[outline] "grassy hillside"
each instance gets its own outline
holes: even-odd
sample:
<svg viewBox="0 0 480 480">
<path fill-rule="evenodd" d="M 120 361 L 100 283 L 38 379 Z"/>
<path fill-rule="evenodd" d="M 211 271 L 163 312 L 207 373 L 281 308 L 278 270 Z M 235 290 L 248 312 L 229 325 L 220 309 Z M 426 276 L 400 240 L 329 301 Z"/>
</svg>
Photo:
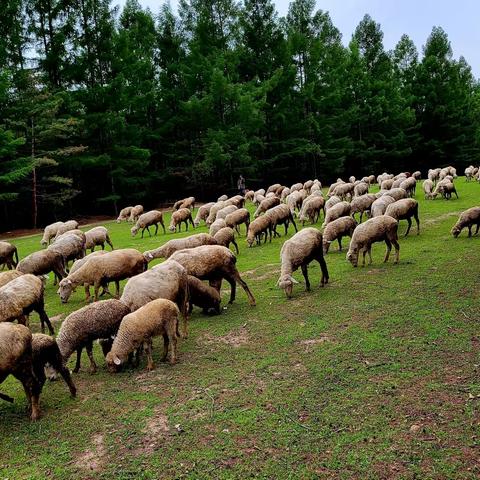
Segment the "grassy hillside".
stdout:
<svg viewBox="0 0 480 480">
<path fill-rule="evenodd" d="M 420 202 L 421 234 L 401 238 L 400 265 L 383 264 L 384 244 L 373 245 L 373 266 L 354 269 L 333 244 L 327 259 L 331 283 L 319 289 L 320 271 L 317 263 L 310 266 L 312 293 L 303 292 L 303 284 L 297 285 L 290 301 L 276 286 L 279 270 L 279 252 L 285 237 L 249 250 L 242 235 L 238 266 L 257 299 L 257 307 L 249 307 L 244 292 L 239 288 L 235 304 L 227 305 L 229 291 L 225 284 L 224 308 L 220 317 L 205 317 L 195 308 L 187 339 L 179 342 L 179 363 L 173 367 L 159 362 L 160 340 L 154 342 L 157 369 L 147 373 L 145 366 L 113 375 L 106 372 L 99 347 L 94 346 L 100 372 L 90 376 L 85 353 L 82 372 L 74 376 L 80 396 L 72 401 L 63 382 L 47 383 L 41 401 L 43 419 L 31 424 L 26 414 L 26 401 L 20 384 L 10 377 L 0 388 L 17 400 L 14 404 L 0 403 L 0 478 L 137 478 L 373 478 L 479 478 L 478 449 L 480 445 L 479 314 L 480 237 L 467 238 L 465 230 L 457 240 L 449 234 L 459 212 L 480 203 L 480 185 L 457 179 L 460 200 L 425 201 L 418 185 L 417 198 Z M 128 224 L 108 223 L 115 248 L 132 247 L 145 251 L 175 237 L 171 234 L 131 239 Z M 84 305 L 83 292 L 79 289 L 66 306 L 61 304 L 50 279 L 45 306 L 58 331 L 62 316 Z M 39 248 L 40 235 L 15 241 L 21 257 Z M 34 313 L 30 322 L 38 330 L 38 319 Z M 401 222 L 400 235 L 406 230 L 406 222 Z M 303 282 L 300 271 L 294 277 Z"/>
</svg>

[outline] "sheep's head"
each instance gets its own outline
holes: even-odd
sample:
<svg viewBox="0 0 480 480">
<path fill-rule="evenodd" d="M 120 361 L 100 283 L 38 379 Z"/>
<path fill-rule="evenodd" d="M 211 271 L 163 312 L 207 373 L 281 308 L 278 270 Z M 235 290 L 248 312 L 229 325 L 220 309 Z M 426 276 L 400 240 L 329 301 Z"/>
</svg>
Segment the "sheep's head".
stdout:
<svg viewBox="0 0 480 480">
<path fill-rule="evenodd" d="M 41 242 L 40 242 L 43 247 L 46 247 L 48 244 L 47 240 L 43 238 L 42 238 Z"/>
<path fill-rule="evenodd" d="M 249 231 L 247 235 L 247 239 L 246 240 L 249 247 L 252 247 L 253 244 L 255 239 L 253 233 Z"/>
<path fill-rule="evenodd" d="M 168 228 L 170 232 L 173 232 L 171 233 L 175 232 L 176 228 L 174 224 L 172 222 Z"/>
<path fill-rule="evenodd" d="M 454 226 L 451 231 L 451 232 L 455 239 L 456 238 L 458 237 L 461 231 L 460 227 L 458 225 L 454 225 Z"/>
<path fill-rule="evenodd" d="M 70 279 L 66 278 L 62 280 L 61 280 L 59 284 L 59 288 L 57 292 L 59 295 L 62 303 L 67 303 L 69 298 L 74 291 L 76 287 Z"/>
<path fill-rule="evenodd" d="M 196 228 L 200 225 L 200 221 L 198 220 L 194 220 L 194 227 Z"/>
<path fill-rule="evenodd" d="M 139 228 L 137 226 L 133 226 L 131 229 L 131 233 L 132 237 L 136 237 L 135 236 L 138 232 Z"/>
<path fill-rule="evenodd" d="M 154 258 L 153 254 L 149 251 L 145 251 L 143 255 L 145 260 L 147 263 L 154 259 Z"/>
<path fill-rule="evenodd" d="M 286 294 L 287 298 L 291 298 L 293 290 L 293 286 L 294 284 L 298 284 L 299 282 L 294 279 L 291 274 L 287 274 L 280 277 L 278 281 L 278 286 L 284 290 Z"/>
<path fill-rule="evenodd" d="M 350 261 L 354 267 L 357 267 L 358 265 L 358 249 L 354 249 L 350 248 L 348 252 L 346 257 L 348 261 Z"/>
<path fill-rule="evenodd" d="M 116 354 L 112 353 L 112 351 L 109 351 L 105 357 L 107 365 L 108 370 L 112 373 L 117 373 L 120 368 L 123 362 Z"/>
<path fill-rule="evenodd" d="M 326 255 L 328 253 L 330 245 L 333 242 L 328 240 L 327 241 L 324 237 L 323 242 L 323 254 Z"/>
</svg>

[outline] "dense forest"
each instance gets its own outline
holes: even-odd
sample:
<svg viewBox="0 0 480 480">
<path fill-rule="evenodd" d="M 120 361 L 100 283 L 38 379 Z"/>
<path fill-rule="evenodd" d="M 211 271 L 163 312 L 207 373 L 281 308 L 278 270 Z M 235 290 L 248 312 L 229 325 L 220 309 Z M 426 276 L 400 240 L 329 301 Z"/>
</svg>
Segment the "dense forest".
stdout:
<svg viewBox="0 0 480 480">
<path fill-rule="evenodd" d="M 219 193 L 234 191 L 236 178 L 243 173 L 250 188 L 275 182 L 287 183 L 317 177 L 325 183 L 346 172 L 354 175 L 421 169 L 453 163 L 459 168 L 480 162 L 480 88 L 465 59 L 454 60 L 446 32 L 435 26 L 420 53 L 407 35 L 401 37 L 393 51 L 384 50 L 382 27 L 366 14 L 346 46 L 327 12 L 315 9 L 315 0 L 293 0 L 285 17 L 279 17 L 271 0 L 181 0 L 177 14 L 165 3 L 157 13 L 141 7 L 137 0 L 128 0 L 121 11 L 109 0 L 3 0 L 0 31 L 0 230 L 38 225 L 71 215 L 114 214 L 120 207 L 137 202 L 151 207 L 193 193 L 198 199 L 211 199 Z"/>
</svg>

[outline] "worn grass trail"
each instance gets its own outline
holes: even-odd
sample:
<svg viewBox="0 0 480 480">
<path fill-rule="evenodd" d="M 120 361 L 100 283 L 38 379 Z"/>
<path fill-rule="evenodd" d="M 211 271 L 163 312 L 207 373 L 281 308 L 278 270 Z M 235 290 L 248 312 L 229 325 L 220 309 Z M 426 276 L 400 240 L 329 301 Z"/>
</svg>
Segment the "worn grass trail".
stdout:
<svg viewBox="0 0 480 480">
<path fill-rule="evenodd" d="M 20 384 L 10 377 L 0 388 L 16 399 L 15 404 L 0 403 L 0 478 L 249 478 L 451 478 L 474 479 L 480 475 L 478 456 L 480 445 L 479 314 L 480 237 L 454 239 L 449 232 L 459 212 L 480 202 L 480 185 L 457 180 L 460 200 L 424 201 L 419 183 L 416 198 L 420 201 L 421 235 L 401 238 L 400 265 L 382 264 L 385 245 L 373 245 L 373 266 L 354 269 L 333 244 L 327 260 L 331 281 L 325 288 L 319 288 L 320 272 L 317 264 L 310 267 L 312 293 L 304 293 L 302 284 L 295 287 L 293 300 L 287 300 L 276 286 L 279 269 L 279 253 L 284 237 L 257 248 L 247 249 L 242 235 L 237 265 L 257 298 L 257 308 L 249 307 L 244 292 L 239 288 L 236 302 L 216 317 L 204 317 L 196 309 L 189 327 L 189 338 L 179 342 L 179 363 L 173 367 L 159 363 L 159 338 L 154 342 L 157 369 L 146 373 L 144 362 L 139 369 L 111 375 L 105 371 L 98 346 L 94 349 L 100 367 L 97 375 L 89 375 L 85 355 L 81 372 L 74 376 L 80 397 L 71 401 L 64 383 L 46 384 L 41 401 L 43 419 L 32 425 L 25 414 L 26 402 Z M 129 225 L 109 223 L 114 247 L 135 247 L 144 252 L 174 237 L 170 234 L 144 239 L 130 238 Z M 85 305 L 80 288 L 65 307 L 60 302 L 50 281 L 47 291 L 47 313 L 55 318 Z M 22 257 L 39 247 L 39 236 L 16 240 Z M 406 231 L 406 222 L 401 222 L 400 233 Z M 303 282 L 299 271 L 294 276 Z"/>
</svg>

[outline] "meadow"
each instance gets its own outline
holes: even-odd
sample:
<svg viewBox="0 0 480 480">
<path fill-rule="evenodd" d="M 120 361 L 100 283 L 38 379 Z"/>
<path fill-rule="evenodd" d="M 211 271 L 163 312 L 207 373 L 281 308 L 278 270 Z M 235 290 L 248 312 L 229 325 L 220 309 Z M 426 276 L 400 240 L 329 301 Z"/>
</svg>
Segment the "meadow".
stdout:
<svg viewBox="0 0 480 480">
<path fill-rule="evenodd" d="M 341 253 L 333 243 L 326 258 L 331 282 L 324 288 L 319 287 L 320 271 L 317 263 L 310 266 L 311 293 L 305 292 L 301 272 L 294 275 L 299 282 L 290 301 L 276 285 L 280 269 L 279 252 L 285 236 L 259 247 L 246 248 L 243 225 L 237 267 L 257 298 L 257 307 L 250 307 L 242 289 L 238 289 L 236 303 L 228 305 L 229 286 L 224 284 L 221 316 L 205 316 L 196 308 L 190 321 L 188 338 L 179 341 L 179 361 L 174 367 L 160 362 L 160 338 L 154 341 L 155 370 L 147 373 L 144 360 L 138 369 L 127 368 L 117 375 L 107 373 L 98 344 L 93 350 L 100 370 L 91 376 L 85 352 L 80 373 L 74 375 L 79 397 L 71 400 L 64 382 L 47 382 L 41 399 L 42 419 L 34 424 L 29 421 L 22 385 L 11 377 L 0 386 L 2 392 L 15 397 L 15 404 L 0 403 L 0 479 L 86 478 L 147 479 L 171 478 L 202 479 L 261 478 L 472 479 L 480 477 L 479 297 L 480 237 L 467 238 L 466 230 L 455 240 L 449 232 L 461 211 L 480 203 L 480 184 L 456 179 L 460 199 L 425 201 L 418 182 L 416 198 L 420 203 L 421 234 L 417 237 L 415 225 L 405 239 L 406 221 L 400 222 L 400 265 L 382 264 L 385 244 L 374 244 L 372 266 L 354 268 L 345 259 L 347 240 Z M 186 233 L 131 238 L 130 224 L 107 222 L 115 248 L 133 247 L 145 251 Z M 57 331 L 65 315 L 85 305 L 81 288 L 62 306 L 50 278 L 46 292 L 46 309 Z M 40 248 L 40 235 L 9 240 L 18 246 L 20 258 Z M 38 332 L 38 317 L 31 315 L 31 327 Z M 194 232 L 208 231 L 204 225 Z"/>
</svg>

